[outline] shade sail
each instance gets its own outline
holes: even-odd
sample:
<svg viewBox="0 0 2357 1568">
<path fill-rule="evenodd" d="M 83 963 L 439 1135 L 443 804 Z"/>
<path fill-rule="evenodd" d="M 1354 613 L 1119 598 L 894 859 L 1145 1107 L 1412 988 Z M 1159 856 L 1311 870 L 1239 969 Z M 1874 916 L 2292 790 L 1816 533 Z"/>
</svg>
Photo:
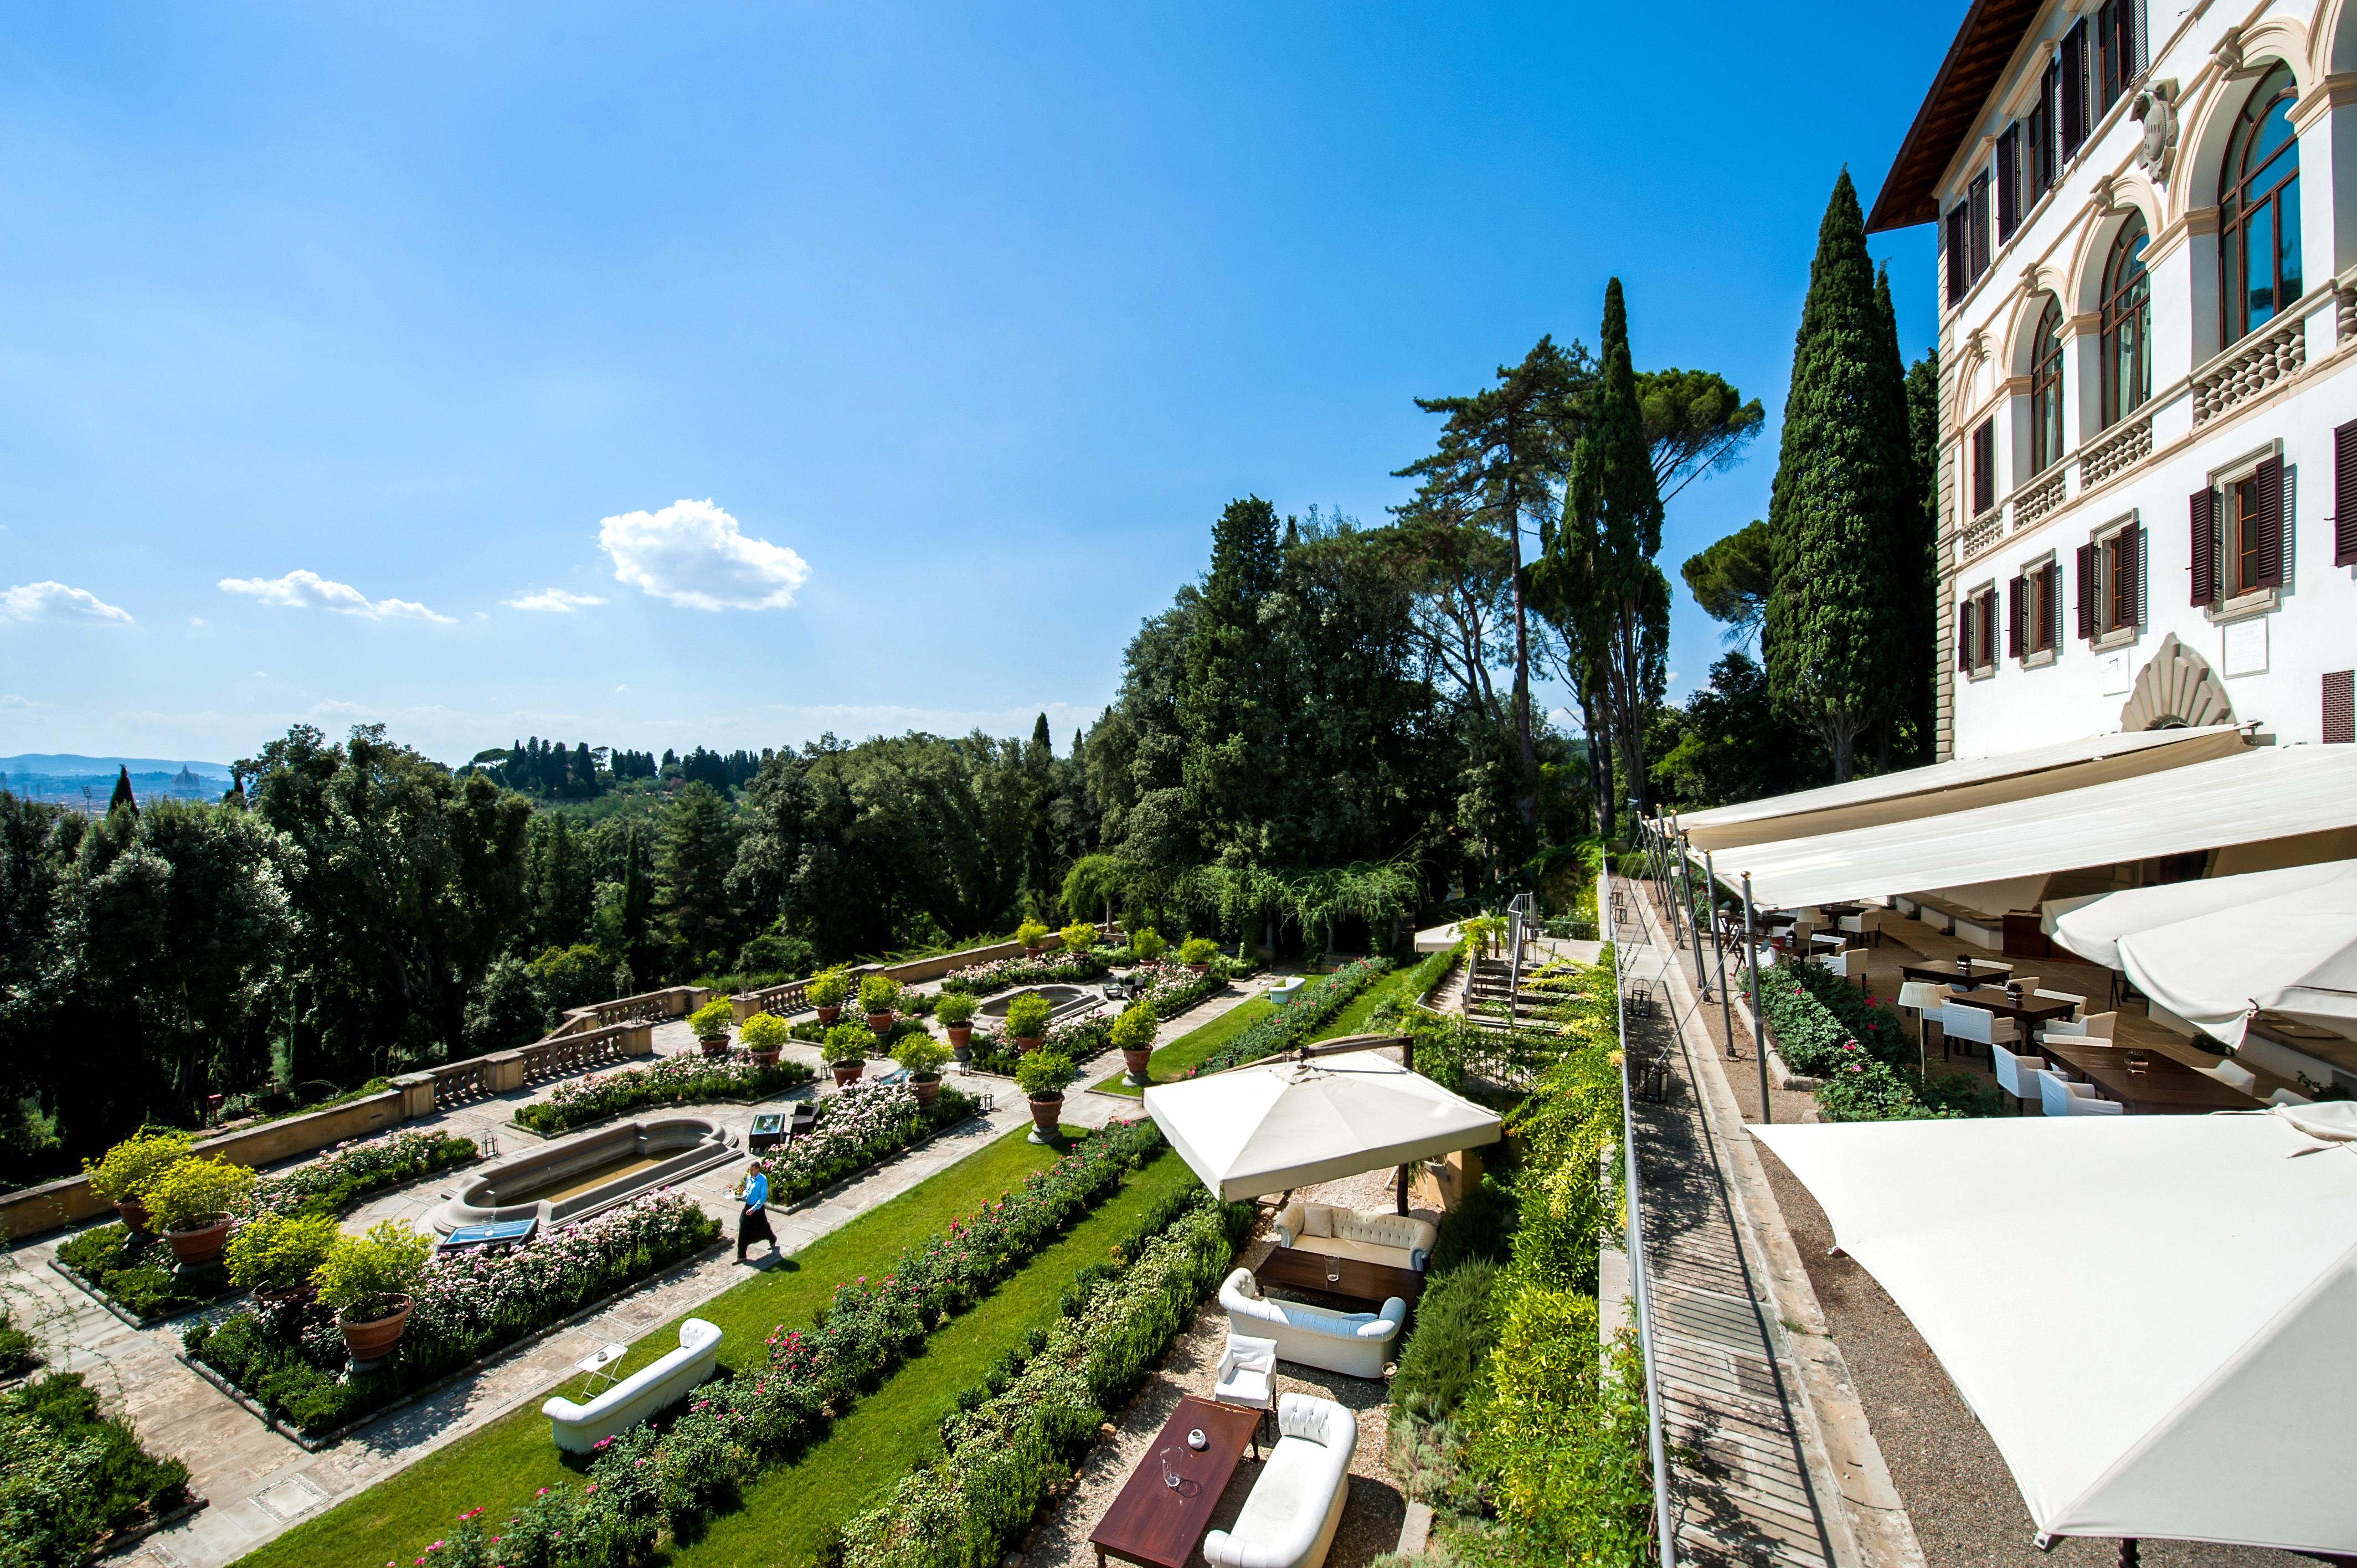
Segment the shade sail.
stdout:
<svg viewBox="0 0 2357 1568">
<path fill-rule="evenodd" d="M 1432 1157 L 1499 1140 L 1502 1128 L 1499 1116 L 1372 1050 L 1323 1058 L 1270 1062 L 1146 1090 L 1144 1107 L 1190 1168 L 1222 1199 L 1243 1199 Z"/>
<path fill-rule="evenodd" d="M 2357 1144 L 2319 1141 L 2290 1119 L 2357 1136 L 2357 1108 L 2343 1104 L 2271 1113 L 1781 1125 L 1753 1128 L 1825 1208 L 1837 1240 L 1905 1311 L 1997 1445 L 2041 1534 L 2202 1540 L 2334 1553 L 2357 1550 L 2357 1488 L 2348 1481 L 2357 1450 Z"/>
<path fill-rule="evenodd" d="M 2333 861 L 2230 876 L 2214 877 L 2048 902 L 2044 929 L 2071 951 L 2104 967 L 2120 968 L 2117 942 L 2124 936 L 2258 902 L 2357 874 L 2357 861 Z"/>
<path fill-rule="evenodd" d="M 2125 935 L 2118 941 L 2119 966 L 2150 1000 L 2230 1046 L 2240 1046 L 2255 1009 L 2357 1039 L 2357 864 L 2341 862 L 2341 875 L 2268 897 Z M 2267 873 L 2223 880 L 2244 881 L 2283 875 Z"/>
<path fill-rule="evenodd" d="M 1741 847 L 1717 858 L 1717 873 L 1726 882 L 1749 872 L 1756 900 L 1768 907 L 1794 907 L 1835 899 L 1912 892 L 2112 864 L 2357 826 L 2357 747 L 2260 747 L 2157 773 L 1968 811 L 1844 832 Z"/>
<path fill-rule="evenodd" d="M 1986 757 L 1953 761 L 1681 815 L 1676 823 L 1695 848 L 1716 852 L 1738 845 L 1841 832 L 2038 796 L 2231 755 L 2244 746 L 2238 729 L 2227 725 L 2091 736 Z"/>
</svg>

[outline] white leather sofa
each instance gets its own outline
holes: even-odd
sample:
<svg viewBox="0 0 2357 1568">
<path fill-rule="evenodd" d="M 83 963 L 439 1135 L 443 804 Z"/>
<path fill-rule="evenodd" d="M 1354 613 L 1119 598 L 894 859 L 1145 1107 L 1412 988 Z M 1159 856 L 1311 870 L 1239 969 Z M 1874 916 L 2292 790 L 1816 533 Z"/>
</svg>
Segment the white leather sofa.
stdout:
<svg viewBox="0 0 2357 1568">
<path fill-rule="evenodd" d="M 1437 1233 L 1432 1222 L 1385 1211 L 1362 1211 L 1296 1198 L 1275 1216 L 1275 1228 L 1280 1246 L 1343 1256 L 1418 1271 L 1424 1270 Z"/>
<path fill-rule="evenodd" d="M 546 1401 L 542 1412 L 551 1420 L 553 1438 L 559 1447 L 574 1453 L 589 1453 L 599 1439 L 619 1434 L 681 1399 L 713 1373 L 723 1332 L 710 1322 L 689 1317 L 681 1326 L 679 1347 L 646 1368 L 608 1388 L 585 1406 L 562 1396 Z"/>
<path fill-rule="evenodd" d="M 1280 1359 L 1370 1380 L 1378 1380 L 1406 1314 L 1406 1303 L 1399 1296 L 1387 1299 L 1379 1314 L 1351 1314 L 1263 1296 L 1250 1270 L 1239 1267 L 1223 1283 L 1219 1296 L 1235 1335 L 1275 1341 Z"/>
<path fill-rule="evenodd" d="M 1279 1436 L 1232 1529 L 1209 1532 L 1201 1545 L 1204 1560 L 1219 1568 L 1322 1568 L 1347 1503 L 1350 1466 L 1359 1434 L 1352 1413 L 1336 1402 L 1298 1392 L 1282 1395 L 1278 1411 Z"/>
</svg>

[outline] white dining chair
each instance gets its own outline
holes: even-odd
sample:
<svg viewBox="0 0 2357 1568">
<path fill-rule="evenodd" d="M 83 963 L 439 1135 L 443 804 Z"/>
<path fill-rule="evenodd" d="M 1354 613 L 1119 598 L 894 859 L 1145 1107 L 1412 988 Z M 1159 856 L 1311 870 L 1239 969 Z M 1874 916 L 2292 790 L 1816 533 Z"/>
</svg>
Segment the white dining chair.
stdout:
<svg viewBox="0 0 2357 1568">
<path fill-rule="evenodd" d="M 1846 980 L 1856 983 L 1862 991 L 1867 987 L 1867 954 L 1862 948 L 1850 948 L 1827 956 L 1823 960 L 1828 968 L 1839 974 Z"/>
<path fill-rule="evenodd" d="M 2086 1011 L 2087 998 L 2079 994 L 2040 988 L 2034 991 L 2035 997 L 2050 1001 L 2060 1000 L 2071 1002 L 2078 1013 L 2083 1014 Z"/>
<path fill-rule="evenodd" d="M 2040 1085 L 2044 1112 L 2050 1116 L 2122 1114 L 2125 1109 L 2120 1103 L 2098 1097 L 2091 1085 L 2065 1079 L 2052 1073 L 2044 1074 Z"/>
<path fill-rule="evenodd" d="M 1838 923 L 1838 929 L 1843 933 L 1859 938 L 1861 942 L 1878 947 L 1880 943 L 1884 910 L 1869 908 L 1857 915 L 1842 917 Z"/>
<path fill-rule="evenodd" d="M 2004 983 L 2008 987 L 2018 985 L 2025 995 L 2034 993 L 2040 985 L 2041 977 L 2033 975 L 2027 976 L 2016 974 L 2008 974 Z"/>
<path fill-rule="evenodd" d="M 2267 1098 L 2267 1104 L 2279 1106 L 2312 1104 L 2309 1099 L 2287 1087 L 2278 1087 Z"/>
<path fill-rule="evenodd" d="M 2247 1094 L 2254 1094 L 2257 1081 L 2255 1074 L 2249 1069 L 2230 1058 L 2209 1069 L 2209 1074 L 2236 1090 Z"/>
<path fill-rule="evenodd" d="M 1992 1058 L 1997 1083 L 2002 1090 L 2015 1100 L 2018 1114 L 2025 1102 L 2043 1100 L 2043 1083 L 2050 1075 L 2043 1066 L 2041 1058 L 2029 1055 L 2017 1055 L 1999 1045 L 1992 1045 Z"/>
<path fill-rule="evenodd" d="M 2114 1037 L 2115 1025 L 2118 1015 L 2116 1012 L 2105 1012 L 2083 1017 L 2078 1021 L 2083 1026 L 2084 1034 L 2092 1038 L 2099 1038 L 2108 1041 Z"/>
<path fill-rule="evenodd" d="M 2020 1037 L 2018 1028 L 2011 1018 L 2000 1018 L 1987 1009 L 1950 1002 L 1943 1006 L 1939 1019 L 1943 1032 L 1943 1057 L 1947 1056 L 1950 1042 L 1958 1041 L 1991 1047 L 2018 1043 Z"/>
</svg>

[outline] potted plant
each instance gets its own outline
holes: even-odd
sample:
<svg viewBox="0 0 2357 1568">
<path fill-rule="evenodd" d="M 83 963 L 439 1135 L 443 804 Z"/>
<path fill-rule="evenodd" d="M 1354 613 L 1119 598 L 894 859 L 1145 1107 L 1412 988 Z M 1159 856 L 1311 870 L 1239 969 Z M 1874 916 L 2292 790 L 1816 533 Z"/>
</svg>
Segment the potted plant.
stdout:
<svg viewBox="0 0 2357 1568">
<path fill-rule="evenodd" d="M 337 1242 L 339 1233 L 335 1219 L 327 1215 L 295 1215 L 266 1211 L 239 1226 L 227 1245 L 226 1264 L 233 1284 L 252 1290 L 257 1302 L 267 1307 L 298 1305 L 315 1294 L 309 1281 Z"/>
<path fill-rule="evenodd" d="M 142 1196 L 146 1209 L 169 1243 L 177 1262 L 185 1269 L 210 1263 L 221 1255 L 232 1225 L 232 1212 L 251 1192 L 256 1179 L 253 1170 L 219 1159 L 189 1155 L 167 1165 Z"/>
<path fill-rule="evenodd" d="M 1190 935 L 1178 948 L 1179 960 L 1194 973 L 1200 975 L 1208 973 L 1211 962 L 1219 953 L 1218 945 L 1210 939 Z"/>
<path fill-rule="evenodd" d="M 140 1133 L 111 1147 L 95 1165 L 86 1159 L 82 1163 L 92 1195 L 114 1206 L 128 1229 L 135 1233 L 150 1233 L 151 1219 L 141 1195 L 169 1165 L 188 1156 L 191 1142 L 188 1133 L 159 1128 Z"/>
<path fill-rule="evenodd" d="M 869 1030 L 880 1038 L 891 1028 L 899 991 L 899 983 L 888 975 L 871 974 L 861 978 L 858 986 L 859 1003 Z"/>
<path fill-rule="evenodd" d="M 783 1045 L 791 1038 L 790 1027 L 784 1021 L 766 1012 L 757 1012 L 748 1017 L 740 1027 L 739 1038 L 757 1064 L 765 1069 L 777 1066 Z"/>
<path fill-rule="evenodd" d="M 928 1032 L 916 1032 L 908 1035 L 896 1043 L 894 1049 L 895 1059 L 909 1076 L 916 1100 L 921 1105 L 931 1105 L 937 1100 L 941 1086 L 941 1069 L 949 1058 L 949 1049 Z"/>
<path fill-rule="evenodd" d="M 1028 1141 L 1045 1145 L 1059 1141 L 1059 1122 L 1066 1088 L 1076 1077 L 1074 1065 L 1069 1058 L 1057 1052 L 1037 1051 L 1026 1056 L 1017 1065 L 1017 1082 L 1028 1099 L 1035 1125 Z"/>
<path fill-rule="evenodd" d="M 1130 1082 L 1136 1085 L 1148 1083 L 1148 1068 L 1158 1022 L 1151 1006 L 1142 1001 L 1133 1003 L 1115 1019 L 1109 1031 L 1112 1043 L 1122 1052 Z"/>
<path fill-rule="evenodd" d="M 689 1015 L 688 1023 L 698 1040 L 704 1055 L 708 1058 L 723 1057 L 728 1049 L 728 1034 L 734 1021 L 732 1007 L 726 998 L 716 997 Z"/>
<path fill-rule="evenodd" d="M 354 1363 L 371 1362 L 389 1355 L 400 1339 L 412 1307 L 414 1293 L 432 1247 L 430 1239 L 396 1219 L 386 1219 L 361 1237 L 339 1236 L 311 1276 L 320 1302 L 334 1311 Z"/>
<path fill-rule="evenodd" d="M 1157 961 L 1167 950 L 1168 944 L 1152 927 L 1140 929 L 1131 934 L 1128 945 L 1133 958 L 1140 963 Z"/>
<path fill-rule="evenodd" d="M 819 1022 L 823 1025 L 833 1025 L 838 1018 L 842 1004 L 850 993 L 851 986 L 848 975 L 838 966 L 823 971 L 810 980 L 806 987 L 806 998 L 817 1011 Z"/>
<path fill-rule="evenodd" d="M 1051 1009 L 1048 997 L 1036 991 L 1027 991 L 1010 1000 L 1006 1010 L 1005 1026 L 1007 1036 L 1015 1041 L 1018 1054 L 1030 1052 L 1038 1047 L 1045 1031 Z"/>
<path fill-rule="evenodd" d="M 979 1005 L 974 996 L 964 993 L 945 993 L 936 1004 L 934 1015 L 944 1026 L 953 1056 L 962 1066 L 969 1061 L 972 1021 Z"/>
<path fill-rule="evenodd" d="M 1059 934 L 1065 950 L 1074 957 L 1086 957 L 1096 945 L 1097 931 L 1093 924 L 1086 921 L 1075 921 L 1063 927 Z"/>
<path fill-rule="evenodd" d="M 1043 923 L 1027 917 L 1018 926 L 1015 938 L 1030 952 L 1036 954 L 1043 945 L 1049 933 L 1049 929 Z"/>
<path fill-rule="evenodd" d="M 863 1077 L 866 1058 L 876 1043 L 876 1036 L 861 1023 L 846 1020 L 836 1025 L 827 1032 L 823 1047 L 824 1055 L 838 1087 L 846 1087 Z"/>
</svg>

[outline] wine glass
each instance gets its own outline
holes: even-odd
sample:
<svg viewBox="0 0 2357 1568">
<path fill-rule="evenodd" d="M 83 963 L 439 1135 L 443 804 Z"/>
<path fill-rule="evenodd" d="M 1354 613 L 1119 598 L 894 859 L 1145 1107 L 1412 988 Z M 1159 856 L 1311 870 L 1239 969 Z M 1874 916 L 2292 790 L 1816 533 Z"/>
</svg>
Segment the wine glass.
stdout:
<svg viewBox="0 0 2357 1568">
<path fill-rule="evenodd" d="M 1161 1473 L 1166 1487 L 1174 1490 L 1178 1489 L 1183 1478 L 1178 1466 L 1176 1447 L 1165 1447 L 1160 1452 Z"/>
</svg>

